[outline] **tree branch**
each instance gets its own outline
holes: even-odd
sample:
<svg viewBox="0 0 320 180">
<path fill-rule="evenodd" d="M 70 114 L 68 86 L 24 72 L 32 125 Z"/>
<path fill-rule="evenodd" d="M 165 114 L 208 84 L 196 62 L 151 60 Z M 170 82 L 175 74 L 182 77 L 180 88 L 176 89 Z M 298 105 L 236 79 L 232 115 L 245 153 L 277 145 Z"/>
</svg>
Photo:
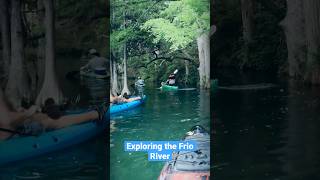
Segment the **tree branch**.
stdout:
<svg viewBox="0 0 320 180">
<path fill-rule="evenodd" d="M 137 68 L 141 68 L 142 67 L 147 68 L 148 66 L 149 65 L 154 62 L 159 60 L 168 61 L 172 62 L 173 60 L 178 59 L 185 60 L 191 62 L 193 64 L 195 64 L 194 59 L 189 58 L 185 57 L 177 56 L 174 56 L 170 57 L 158 57 L 151 60 L 150 61 L 143 65 L 138 66 Z"/>
</svg>

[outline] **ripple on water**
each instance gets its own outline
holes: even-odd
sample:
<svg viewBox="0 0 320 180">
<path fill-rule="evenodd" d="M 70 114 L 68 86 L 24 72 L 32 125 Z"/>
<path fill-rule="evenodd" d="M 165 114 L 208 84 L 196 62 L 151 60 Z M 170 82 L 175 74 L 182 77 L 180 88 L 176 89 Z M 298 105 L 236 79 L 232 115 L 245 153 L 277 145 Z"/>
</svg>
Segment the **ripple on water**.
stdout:
<svg viewBox="0 0 320 180">
<path fill-rule="evenodd" d="M 191 121 L 193 119 L 188 118 L 180 120 L 180 122 L 184 122 Z"/>
</svg>

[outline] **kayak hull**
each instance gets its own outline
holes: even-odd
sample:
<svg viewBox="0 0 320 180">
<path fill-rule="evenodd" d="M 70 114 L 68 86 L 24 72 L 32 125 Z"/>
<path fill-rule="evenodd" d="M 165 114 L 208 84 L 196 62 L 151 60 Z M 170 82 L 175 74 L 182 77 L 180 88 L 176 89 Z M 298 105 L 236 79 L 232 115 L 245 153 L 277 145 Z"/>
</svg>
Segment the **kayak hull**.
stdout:
<svg viewBox="0 0 320 180">
<path fill-rule="evenodd" d="M 161 90 L 168 91 L 174 91 L 178 90 L 178 86 L 163 85 L 162 85 L 160 88 Z"/>
<path fill-rule="evenodd" d="M 96 136 L 104 131 L 108 126 L 109 118 L 106 114 L 104 122 L 97 124 L 96 121 L 93 121 L 64 128 L 44 133 L 38 136 L 17 137 L 4 141 L 0 142 L 0 166 L 5 164 L 27 159 L 66 148 L 86 141 Z"/>
<path fill-rule="evenodd" d="M 167 174 L 164 169 L 168 167 L 164 167 L 161 174 L 159 178 L 159 180 L 209 180 L 210 178 L 210 173 L 208 172 L 202 173 L 204 172 L 182 172 L 171 174 Z"/>
<path fill-rule="evenodd" d="M 186 141 L 192 140 L 197 142 L 197 151 L 178 151 L 174 156 L 172 161 L 166 162 L 157 180 L 210 180 L 210 136 L 201 126 L 197 126 L 198 128 L 194 130 L 187 133 L 184 139 Z"/>
<path fill-rule="evenodd" d="M 110 115 L 111 115 L 122 112 L 129 110 L 130 110 L 139 106 L 143 104 L 146 99 L 146 95 L 145 94 L 141 100 L 138 100 L 126 103 L 116 105 L 112 105 L 110 108 Z"/>
</svg>

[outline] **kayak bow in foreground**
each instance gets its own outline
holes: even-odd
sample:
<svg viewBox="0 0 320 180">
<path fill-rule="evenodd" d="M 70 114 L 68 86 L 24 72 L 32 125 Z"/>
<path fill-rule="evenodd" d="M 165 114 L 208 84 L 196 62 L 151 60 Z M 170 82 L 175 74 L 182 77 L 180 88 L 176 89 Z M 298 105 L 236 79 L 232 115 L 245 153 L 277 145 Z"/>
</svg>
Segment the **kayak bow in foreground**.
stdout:
<svg viewBox="0 0 320 180">
<path fill-rule="evenodd" d="M 188 151 L 180 151 L 175 154 L 172 161 L 166 163 L 163 168 L 159 177 L 158 180 L 210 180 L 210 136 L 203 127 L 199 126 L 195 126 L 186 134 L 185 141 L 189 141 L 192 140 L 197 142 L 197 150 L 192 152 Z"/>
</svg>

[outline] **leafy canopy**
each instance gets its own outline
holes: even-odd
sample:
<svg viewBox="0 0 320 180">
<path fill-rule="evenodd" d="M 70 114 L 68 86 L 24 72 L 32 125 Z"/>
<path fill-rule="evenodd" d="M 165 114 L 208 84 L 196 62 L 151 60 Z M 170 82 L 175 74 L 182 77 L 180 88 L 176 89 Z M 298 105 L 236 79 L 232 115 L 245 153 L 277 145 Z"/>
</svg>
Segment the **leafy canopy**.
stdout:
<svg viewBox="0 0 320 180">
<path fill-rule="evenodd" d="M 158 43 L 163 40 L 171 44 L 170 49 L 173 51 L 185 48 L 198 37 L 205 32 L 209 30 L 210 26 L 210 21 L 209 0 L 181 0 L 179 1 L 175 1 L 167 2 L 167 8 L 163 10 L 158 18 L 151 19 L 146 21 L 141 27 L 143 30 L 147 30 L 149 32 L 155 37 L 153 41 L 154 43 Z"/>
</svg>

